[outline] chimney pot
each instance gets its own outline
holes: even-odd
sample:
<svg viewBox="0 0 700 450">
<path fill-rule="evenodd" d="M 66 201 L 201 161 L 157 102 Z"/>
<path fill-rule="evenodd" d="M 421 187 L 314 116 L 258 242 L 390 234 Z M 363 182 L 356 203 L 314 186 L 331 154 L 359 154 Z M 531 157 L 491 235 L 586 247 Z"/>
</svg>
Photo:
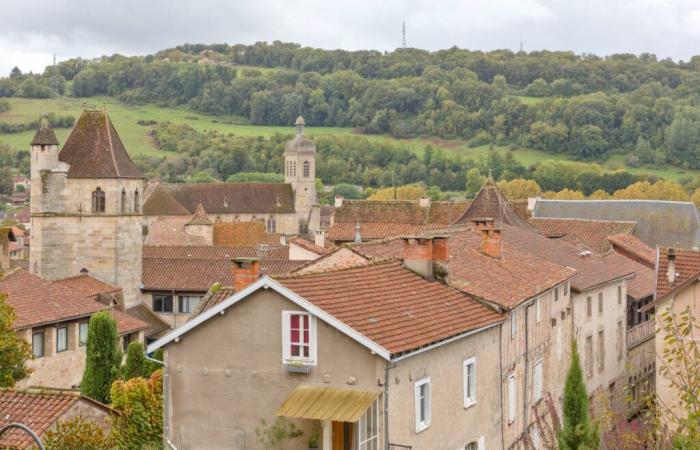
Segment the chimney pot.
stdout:
<svg viewBox="0 0 700 450">
<path fill-rule="evenodd" d="M 339 195 L 336 195 L 335 198 L 335 208 L 339 208 L 342 207 L 343 203 L 344 197 Z"/>
<path fill-rule="evenodd" d="M 314 241 L 315 245 L 322 248 L 325 248 L 325 231 L 323 230 L 318 230 L 315 232 Z"/>
<path fill-rule="evenodd" d="M 250 284 L 256 281 L 260 276 L 260 263 L 258 259 L 254 258 L 235 258 L 233 261 L 233 274 L 234 288 L 235 292 L 239 292 Z"/>
</svg>

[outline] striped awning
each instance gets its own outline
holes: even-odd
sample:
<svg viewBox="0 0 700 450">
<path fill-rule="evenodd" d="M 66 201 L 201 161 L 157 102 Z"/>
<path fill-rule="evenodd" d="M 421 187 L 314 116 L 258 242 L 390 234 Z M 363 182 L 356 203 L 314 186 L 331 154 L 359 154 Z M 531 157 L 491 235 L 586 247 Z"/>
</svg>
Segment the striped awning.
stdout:
<svg viewBox="0 0 700 450">
<path fill-rule="evenodd" d="M 284 417 L 347 422 L 356 422 L 381 394 L 381 390 L 355 387 L 341 387 L 322 385 L 299 385 L 291 393 L 275 414 Z"/>
</svg>

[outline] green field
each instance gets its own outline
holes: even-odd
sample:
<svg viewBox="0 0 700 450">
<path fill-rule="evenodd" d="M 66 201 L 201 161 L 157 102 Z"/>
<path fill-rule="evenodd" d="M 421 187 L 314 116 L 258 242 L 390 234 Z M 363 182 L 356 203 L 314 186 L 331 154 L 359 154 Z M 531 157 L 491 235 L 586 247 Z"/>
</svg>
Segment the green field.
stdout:
<svg viewBox="0 0 700 450">
<path fill-rule="evenodd" d="M 106 107 L 130 155 L 166 156 L 171 153 L 158 149 L 150 135 L 152 127 L 137 124 L 141 120 L 152 120 L 187 124 L 200 131 L 213 130 L 223 133 L 250 136 L 269 136 L 275 133 L 293 134 L 293 127 L 275 126 L 257 126 L 248 124 L 246 119 L 238 116 L 211 116 L 193 112 L 184 108 L 173 108 L 150 105 L 128 106 L 110 97 L 93 97 L 86 99 L 78 99 L 70 97 L 60 97 L 52 100 L 10 98 L 11 107 L 9 111 L 0 113 L 0 121 L 16 123 L 25 123 L 36 119 L 43 113 L 71 114 L 77 118 L 83 108 Z M 422 155 L 427 144 L 447 152 L 469 158 L 485 157 L 491 150 L 489 145 L 470 148 L 465 140 L 447 140 L 435 138 L 395 139 L 389 136 L 374 136 L 366 136 L 371 139 L 399 142 L 418 155 Z M 511 151 L 509 146 L 494 146 L 492 150 L 504 154 L 510 151 L 518 161 L 527 166 L 549 159 L 565 160 L 567 155 L 546 153 L 535 149 L 521 148 Z M 700 171 L 686 170 L 673 167 L 653 168 L 627 168 L 634 173 L 650 173 L 663 178 L 675 180 L 688 175 L 700 175 Z M 0 142 L 5 143 L 16 149 L 27 149 L 34 134 L 33 130 L 21 133 L 0 134 Z M 309 136 L 328 134 L 351 134 L 355 132 L 352 128 L 328 127 L 310 127 L 306 130 Z M 601 164 L 609 168 L 626 168 L 624 156 L 617 154 Z M 64 142 L 70 129 L 57 129 L 56 134 L 60 142 Z M 527 97 L 517 97 L 524 101 L 531 102 L 543 101 L 539 98 Z"/>
</svg>

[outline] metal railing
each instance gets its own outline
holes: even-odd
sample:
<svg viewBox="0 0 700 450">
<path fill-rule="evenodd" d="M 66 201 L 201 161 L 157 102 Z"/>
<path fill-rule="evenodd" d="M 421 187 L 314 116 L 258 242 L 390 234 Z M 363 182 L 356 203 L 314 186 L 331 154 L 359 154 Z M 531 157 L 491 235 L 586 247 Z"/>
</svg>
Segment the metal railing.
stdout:
<svg viewBox="0 0 700 450">
<path fill-rule="evenodd" d="M 23 431 L 32 438 L 32 439 L 37 446 L 39 450 L 45 450 L 45 448 L 39 437 L 28 427 L 22 424 L 18 423 L 11 423 L 5 426 L 0 427 L 0 437 L 6 432 L 12 429 L 18 429 Z"/>
<path fill-rule="evenodd" d="M 656 323 L 654 319 L 648 320 L 631 328 L 627 332 L 627 346 L 628 350 L 640 344 L 653 337 L 655 333 L 655 327 Z"/>
</svg>

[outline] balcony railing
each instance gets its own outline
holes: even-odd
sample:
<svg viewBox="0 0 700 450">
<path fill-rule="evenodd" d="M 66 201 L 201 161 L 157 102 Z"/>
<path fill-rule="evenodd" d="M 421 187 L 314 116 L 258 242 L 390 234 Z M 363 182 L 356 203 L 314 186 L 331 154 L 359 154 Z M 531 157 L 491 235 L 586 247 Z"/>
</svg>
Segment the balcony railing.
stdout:
<svg viewBox="0 0 700 450">
<path fill-rule="evenodd" d="M 655 327 L 656 323 L 654 319 L 648 320 L 631 328 L 627 332 L 627 346 L 628 350 L 639 345 L 649 339 L 653 337 L 655 333 Z"/>
</svg>

